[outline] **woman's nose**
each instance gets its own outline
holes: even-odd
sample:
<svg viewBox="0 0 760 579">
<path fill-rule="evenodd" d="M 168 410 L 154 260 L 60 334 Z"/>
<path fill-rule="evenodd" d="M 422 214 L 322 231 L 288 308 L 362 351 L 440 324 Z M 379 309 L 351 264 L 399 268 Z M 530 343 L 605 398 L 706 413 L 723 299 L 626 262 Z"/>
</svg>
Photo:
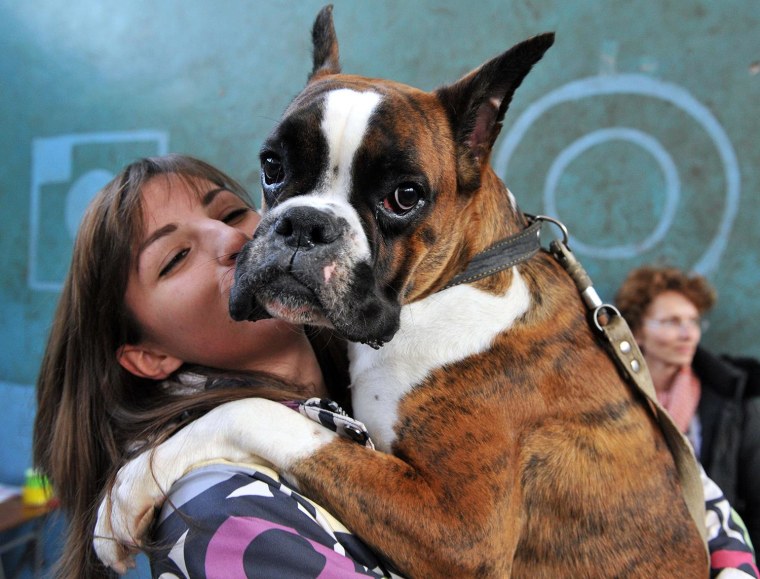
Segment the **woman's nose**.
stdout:
<svg viewBox="0 0 760 579">
<path fill-rule="evenodd" d="M 236 259 L 244 244 L 248 241 L 249 237 L 238 229 L 222 223 L 216 230 L 215 234 L 218 236 L 216 246 L 216 257 L 220 264 L 226 266 L 234 266 Z"/>
<path fill-rule="evenodd" d="M 701 332 L 699 326 L 692 323 L 681 323 L 679 326 L 679 334 L 683 337 L 700 339 Z"/>
</svg>

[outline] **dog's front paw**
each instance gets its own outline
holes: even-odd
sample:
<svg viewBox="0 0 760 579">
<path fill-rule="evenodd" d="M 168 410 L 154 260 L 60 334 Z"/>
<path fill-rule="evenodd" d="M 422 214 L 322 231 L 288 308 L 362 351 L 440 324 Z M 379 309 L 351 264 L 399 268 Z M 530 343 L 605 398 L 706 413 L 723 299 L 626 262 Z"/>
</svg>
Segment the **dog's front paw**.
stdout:
<svg viewBox="0 0 760 579">
<path fill-rule="evenodd" d="M 135 566 L 134 556 L 137 551 L 136 546 L 120 542 L 116 537 L 111 527 L 111 513 L 107 498 L 100 505 L 95 529 L 93 542 L 96 555 L 106 567 L 110 568 L 122 575 Z"/>
<path fill-rule="evenodd" d="M 119 472 L 113 487 L 100 504 L 94 532 L 94 548 L 99 559 L 107 566 L 122 574 L 135 565 L 134 556 L 142 544 L 142 540 L 154 518 L 156 508 L 160 507 L 166 496 L 155 477 L 150 462 L 150 453 L 144 453 L 126 464 Z"/>
</svg>

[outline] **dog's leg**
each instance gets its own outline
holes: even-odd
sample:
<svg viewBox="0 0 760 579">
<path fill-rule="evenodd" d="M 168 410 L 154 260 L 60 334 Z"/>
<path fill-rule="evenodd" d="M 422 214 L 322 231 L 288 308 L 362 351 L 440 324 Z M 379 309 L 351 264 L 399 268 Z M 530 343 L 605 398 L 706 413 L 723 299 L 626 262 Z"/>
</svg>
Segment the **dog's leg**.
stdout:
<svg viewBox="0 0 760 579">
<path fill-rule="evenodd" d="M 392 455 L 357 448 L 344 440 L 338 440 L 306 459 L 295 464 L 291 471 L 305 492 L 319 502 L 326 504 L 331 511 L 369 544 L 388 557 L 404 576 L 429 578 L 440 577 L 510 577 L 516 547 L 524 520 L 518 475 L 492 477 L 472 476 L 465 467 L 444 476 L 440 473 L 418 469 Z M 482 447 L 471 448 L 474 454 L 481 453 Z M 481 464 L 479 468 L 490 468 L 493 464 Z"/>
</svg>

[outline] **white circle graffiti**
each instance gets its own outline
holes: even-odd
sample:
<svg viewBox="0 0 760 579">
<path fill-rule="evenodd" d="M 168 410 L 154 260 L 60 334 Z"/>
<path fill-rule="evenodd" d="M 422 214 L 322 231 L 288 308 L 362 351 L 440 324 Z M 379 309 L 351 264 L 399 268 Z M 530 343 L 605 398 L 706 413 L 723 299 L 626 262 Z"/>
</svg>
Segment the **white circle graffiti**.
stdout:
<svg viewBox="0 0 760 579">
<path fill-rule="evenodd" d="M 640 74 L 620 74 L 586 78 L 571 82 L 544 96 L 527 108 L 520 116 L 506 135 L 494 158 L 494 168 L 500 176 L 506 175 L 509 162 L 517 147 L 533 123 L 548 110 L 559 104 L 602 95 L 629 94 L 650 97 L 665 101 L 682 110 L 696 121 L 713 141 L 722 162 L 726 186 L 726 196 L 725 207 L 719 223 L 717 232 L 706 250 L 692 268 L 696 272 L 706 274 L 716 270 L 724 250 L 738 209 L 740 194 L 740 173 L 737 158 L 732 145 L 723 128 L 708 109 L 681 87 Z M 668 180 L 666 162 L 660 147 L 654 147 L 655 140 L 643 140 L 640 135 L 634 136 L 629 133 L 625 137 L 643 147 L 656 157 Z M 646 240 L 651 246 L 659 241 L 666 232 L 660 230 L 668 225 L 667 216 L 663 216 L 654 232 Z M 577 149 L 587 143 L 575 141 L 575 154 L 580 153 Z M 614 258 L 620 255 L 603 255 L 599 257 Z M 668 204 L 673 202 L 672 191 L 668 198 Z M 566 155 L 574 154 L 572 148 Z M 615 133 L 605 135 L 609 139 Z M 644 247 L 638 244 L 638 252 Z"/>
<path fill-rule="evenodd" d="M 680 192 L 680 182 L 677 169 L 671 157 L 662 145 L 656 139 L 636 129 L 619 127 L 594 131 L 578 139 L 560 153 L 553 163 L 547 175 L 544 191 L 544 204 L 546 213 L 559 216 L 555 201 L 555 192 L 563 172 L 573 160 L 591 147 L 613 140 L 621 140 L 634 143 L 649 152 L 659 164 L 664 176 L 666 198 L 664 210 L 653 232 L 640 243 L 615 246 L 595 246 L 581 242 L 576 236 L 572 243 L 574 250 L 592 256 L 607 259 L 630 258 L 650 249 L 663 239 L 675 216 Z"/>
</svg>

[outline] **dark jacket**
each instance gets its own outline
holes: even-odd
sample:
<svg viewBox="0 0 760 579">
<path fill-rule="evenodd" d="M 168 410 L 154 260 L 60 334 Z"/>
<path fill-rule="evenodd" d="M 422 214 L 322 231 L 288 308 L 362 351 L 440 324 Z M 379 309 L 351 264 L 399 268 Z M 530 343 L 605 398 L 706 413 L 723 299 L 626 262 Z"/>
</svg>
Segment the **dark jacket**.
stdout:
<svg viewBox="0 0 760 579">
<path fill-rule="evenodd" d="M 693 362 L 693 370 L 700 379 L 702 392 L 698 408 L 702 429 L 702 439 L 700 459 L 707 473 L 721 488 L 731 504 L 744 520 L 755 548 L 760 547 L 760 362 L 750 358 L 718 357 L 699 347 Z"/>
</svg>

